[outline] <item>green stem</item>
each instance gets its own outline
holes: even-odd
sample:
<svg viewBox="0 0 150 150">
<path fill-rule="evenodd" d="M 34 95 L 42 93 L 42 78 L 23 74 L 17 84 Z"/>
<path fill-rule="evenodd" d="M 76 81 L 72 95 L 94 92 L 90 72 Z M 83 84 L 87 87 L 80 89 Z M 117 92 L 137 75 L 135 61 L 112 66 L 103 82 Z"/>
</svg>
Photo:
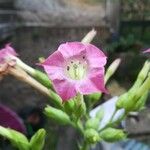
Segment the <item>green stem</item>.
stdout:
<svg viewBox="0 0 150 150">
<path fill-rule="evenodd" d="M 109 122 L 111 123 L 112 122 L 115 115 L 117 111 L 116 107 L 115 110 L 112 115 Z"/>
<path fill-rule="evenodd" d="M 98 131 L 100 132 L 107 128 L 108 127 L 112 127 L 118 124 L 123 120 L 125 120 L 123 119 L 127 116 L 128 112 L 126 112 L 119 118 L 117 118 L 119 119 L 113 122 L 109 122 L 109 123 L 105 125 L 106 126 L 102 128 Z"/>
<path fill-rule="evenodd" d="M 90 145 L 85 141 L 84 140 L 82 147 L 81 146 L 80 150 L 89 150 L 90 149 Z"/>
</svg>

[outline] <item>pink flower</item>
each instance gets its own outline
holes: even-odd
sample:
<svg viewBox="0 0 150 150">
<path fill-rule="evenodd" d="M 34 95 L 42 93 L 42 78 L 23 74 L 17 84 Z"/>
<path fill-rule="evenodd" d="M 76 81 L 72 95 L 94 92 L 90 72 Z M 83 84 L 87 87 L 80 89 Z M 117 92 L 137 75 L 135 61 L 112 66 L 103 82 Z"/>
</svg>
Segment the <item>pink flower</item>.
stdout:
<svg viewBox="0 0 150 150">
<path fill-rule="evenodd" d="M 150 48 L 146 50 L 142 53 L 145 53 L 150 52 Z"/>
<path fill-rule="evenodd" d="M 3 63 L 7 61 L 8 60 L 10 60 L 10 56 L 17 56 L 17 54 L 14 49 L 9 45 L 11 44 L 7 44 L 6 43 L 5 48 L 1 49 L 0 52 L 0 63 Z"/>
<path fill-rule="evenodd" d="M 11 57 L 13 56 L 17 56 L 17 54 L 14 49 L 9 45 L 11 44 L 6 44 L 4 49 L 3 47 L 0 51 L 0 74 L 4 73 L 7 69 L 9 66 L 14 66 L 15 64 L 15 60 Z"/>
<path fill-rule="evenodd" d="M 103 52 L 93 45 L 91 44 L 85 44 L 78 42 L 68 42 L 64 44 L 61 44 L 56 52 L 55 52 L 45 60 L 42 64 L 46 72 L 53 83 L 53 85 L 56 91 L 64 101 L 72 98 L 78 94 L 76 93 L 86 94 L 90 94 L 96 92 L 106 92 L 106 90 L 104 84 L 104 66 L 106 63 L 106 57 Z"/>
</svg>

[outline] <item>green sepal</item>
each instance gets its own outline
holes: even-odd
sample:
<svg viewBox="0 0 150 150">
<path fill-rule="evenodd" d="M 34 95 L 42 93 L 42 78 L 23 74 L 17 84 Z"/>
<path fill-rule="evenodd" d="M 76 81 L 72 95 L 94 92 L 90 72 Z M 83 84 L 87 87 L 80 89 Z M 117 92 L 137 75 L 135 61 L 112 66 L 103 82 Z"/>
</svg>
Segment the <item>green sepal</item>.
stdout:
<svg viewBox="0 0 150 150">
<path fill-rule="evenodd" d="M 30 141 L 30 144 L 31 150 L 42 150 L 44 146 L 45 142 L 46 131 L 43 129 L 39 129 L 32 137 Z"/>
<path fill-rule="evenodd" d="M 88 129 L 92 128 L 93 129 L 97 130 L 99 126 L 99 119 L 97 118 L 91 118 L 88 120 L 87 121 L 85 124 L 85 128 Z"/>
<path fill-rule="evenodd" d="M 100 141 L 101 139 L 97 131 L 93 129 L 86 129 L 84 133 L 85 138 L 88 143 L 90 144 L 94 144 Z"/>
</svg>

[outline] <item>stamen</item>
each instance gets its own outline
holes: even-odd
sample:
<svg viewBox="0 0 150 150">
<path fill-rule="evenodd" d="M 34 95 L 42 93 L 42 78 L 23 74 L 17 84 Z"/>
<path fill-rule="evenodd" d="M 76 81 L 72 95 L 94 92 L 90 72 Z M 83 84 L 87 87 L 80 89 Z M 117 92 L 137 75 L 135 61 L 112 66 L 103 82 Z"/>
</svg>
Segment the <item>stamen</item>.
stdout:
<svg viewBox="0 0 150 150">
<path fill-rule="evenodd" d="M 68 65 L 67 67 L 67 71 L 69 71 L 70 67 Z"/>
<path fill-rule="evenodd" d="M 87 69 L 86 64 L 86 62 L 81 60 L 76 60 L 72 61 L 72 60 L 69 62 L 68 63 L 66 71 L 67 69 L 67 75 L 72 79 L 76 80 L 80 80 L 84 78 L 86 74 Z"/>
<path fill-rule="evenodd" d="M 79 67 L 77 66 L 79 65 L 75 64 L 73 65 L 74 69 L 77 69 Z"/>
</svg>

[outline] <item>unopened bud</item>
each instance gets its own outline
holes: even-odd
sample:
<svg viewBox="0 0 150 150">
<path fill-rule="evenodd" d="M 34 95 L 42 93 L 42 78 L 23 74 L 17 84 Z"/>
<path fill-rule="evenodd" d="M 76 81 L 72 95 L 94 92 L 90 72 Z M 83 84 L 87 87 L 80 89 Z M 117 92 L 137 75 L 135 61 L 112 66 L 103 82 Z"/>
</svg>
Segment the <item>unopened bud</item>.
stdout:
<svg viewBox="0 0 150 150">
<path fill-rule="evenodd" d="M 122 131 L 124 130 L 119 129 L 109 128 L 105 129 L 104 130 L 100 132 L 100 137 L 104 140 L 108 142 L 114 142 L 125 139 L 126 138 L 126 134 Z"/>
<path fill-rule="evenodd" d="M 117 69 L 120 64 L 121 60 L 119 57 L 118 59 L 114 60 L 110 66 L 108 68 L 105 75 L 105 83 L 107 83 L 108 79 L 115 73 Z"/>
<path fill-rule="evenodd" d="M 134 88 L 139 88 L 144 81 L 147 76 L 150 69 L 150 62 L 148 61 L 146 61 L 143 66 L 140 72 L 139 73 L 137 78 L 134 84 L 130 90 L 130 91 L 136 89 Z"/>
<path fill-rule="evenodd" d="M 85 135 L 84 133 L 86 141 L 91 144 L 93 144 L 99 142 L 101 138 L 100 137 L 97 131 L 93 129 L 89 129 L 85 130 Z"/>
<path fill-rule="evenodd" d="M 85 127 L 86 129 L 90 129 L 91 128 L 97 130 L 99 126 L 99 119 L 97 118 L 91 118 L 86 122 Z"/>
<path fill-rule="evenodd" d="M 146 91 L 140 99 L 139 97 L 139 99 L 135 105 L 134 106 L 133 111 L 139 111 L 144 108 L 148 95 L 149 91 Z"/>
<path fill-rule="evenodd" d="M 65 125 L 70 123 L 70 119 L 68 115 L 66 113 L 59 109 L 54 108 L 50 106 L 47 106 L 44 110 L 45 115 L 51 119 L 61 124 Z"/>
<path fill-rule="evenodd" d="M 92 39 L 93 40 L 97 33 L 95 29 L 92 29 L 91 31 L 87 33 L 87 35 L 83 38 L 81 42 L 84 43 L 91 43 Z"/>
</svg>

